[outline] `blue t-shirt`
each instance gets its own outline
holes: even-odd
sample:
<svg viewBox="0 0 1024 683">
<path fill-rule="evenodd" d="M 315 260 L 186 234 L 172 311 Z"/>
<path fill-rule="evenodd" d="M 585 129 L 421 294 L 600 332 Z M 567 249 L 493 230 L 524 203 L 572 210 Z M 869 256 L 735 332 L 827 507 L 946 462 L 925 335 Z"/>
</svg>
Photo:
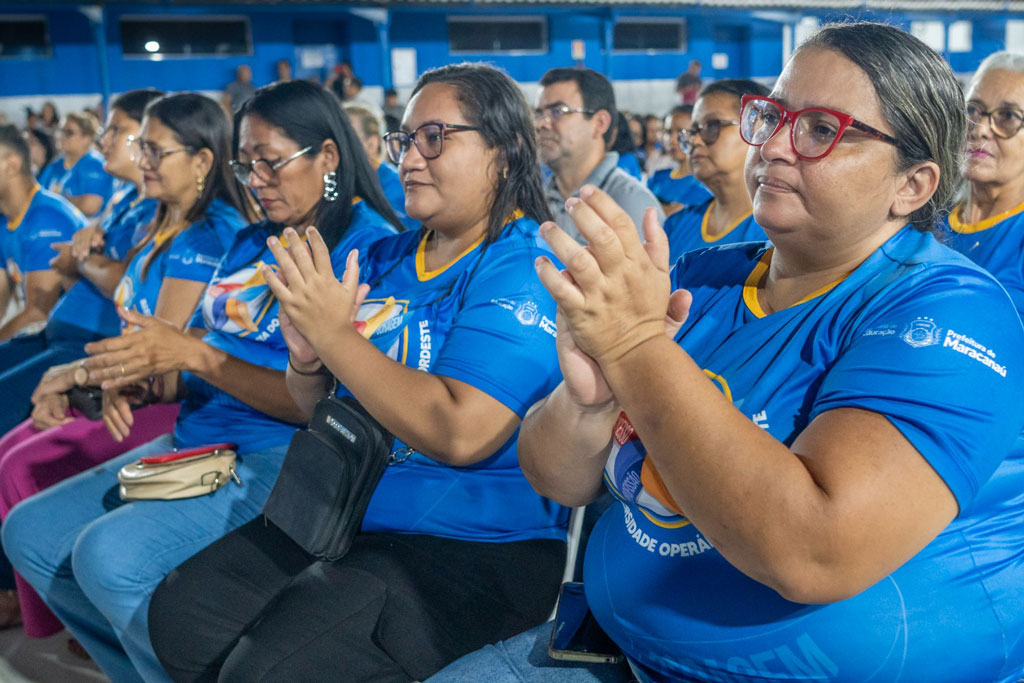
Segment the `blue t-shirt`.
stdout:
<svg viewBox="0 0 1024 683">
<path fill-rule="evenodd" d="M 103 254 L 111 259 L 121 261 L 140 237 L 144 235 L 147 227 L 153 219 L 158 206 L 157 200 L 141 198 L 135 186 L 130 184 L 120 196 L 115 195 L 101 224 L 105 237 Z M 108 298 L 88 279 L 81 277 L 58 301 L 50 313 L 50 318 L 105 337 L 115 336 L 120 332 L 121 323 L 112 300 Z"/>
<path fill-rule="evenodd" d="M 151 240 L 134 255 L 114 293 L 115 304 L 150 316 L 154 314 L 164 278 L 175 278 L 200 282 L 210 281 L 223 255 L 235 240 L 236 235 L 245 225 L 245 220 L 235 208 L 218 198 L 211 202 L 204 215 L 174 237 L 168 246 L 151 259 L 149 257 L 163 242 L 159 236 Z M 148 259 L 149 265 L 144 278 L 142 270 Z"/>
<path fill-rule="evenodd" d="M 419 222 L 409 217 L 405 211 L 405 203 L 404 190 L 402 186 L 398 171 L 394 166 L 386 162 L 382 162 L 377 169 L 377 174 L 386 198 L 403 225 L 406 229 L 413 230 L 420 228 Z"/>
<path fill-rule="evenodd" d="M 664 228 L 669 240 L 671 262 L 674 262 L 686 252 L 714 245 L 720 245 L 752 241 L 765 241 L 767 238 L 762 228 L 753 220 L 752 213 L 745 216 L 723 233 L 714 237 L 709 236 L 707 226 L 713 205 L 714 198 L 703 203 L 690 206 L 672 214 L 666 220 Z"/>
<path fill-rule="evenodd" d="M 1024 203 L 1014 209 L 1008 216 L 1001 216 L 974 224 L 964 223 L 961 219 L 963 205 L 957 206 L 947 219 L 951 232 L 947 244 L 990 272 L 1007 290 L 1019 314 L 1024 318 Z"/>
<path fill-rule="evenodd" d="M 639 181 L 643 182 L 643 173 L 640 162 L 635 152 L 630 151 L 621 153 L 619 155 L 617 166 L 634 178 Z"/>
<path fill-rule="evenodd" d="M 844 406 L 881 413 L 906 437 L 946 483 L 959 503 L 960 513 L 936 539 L 889 576 L 854 597 L 831 604 L 806 605 L 790 602 L 733 567 L 679 511 L 628 423 L 621 419 L 614 432 L 604 480 L 618 500 L 601 518 L 589 540 L 584 572 L 588 602 L 603 628 L 653 680 L 706 680 L 989 681 L 1016 680 L 1024 671 L 1024 452 L 1006 458 L 1024 421 L 1024 331 L 1005 292 L 988 273 L 927 235 L 905 227 L 842 281 L 816 297 L 766 316 L 757 304 L 756 289 L 771 256 L 764 243 L 717 247 L 687 254 L 675 266 L 673 288 L 688 288 L 694 296 L 688 319 L 676 340 L 736 408 L 783 444 L 790 445 L 817 415 Z"/>
<path fill-rule="evenodd" d="M 51 269 L 49 263 L 57 253 L 50 246 L 54 243 L 70 241 L 74 233 L 86 224 L 86 217 L 64 198 L 37 186 L 32 192 L 29 204 L 23 216 L 12 221 L 0 213 L 0 263 L 3 263 L 13 291 L 19 303 L 23 304 L 25 300 L 25 287 L 24 278 L 27 273 Z"/>
<path fill-rule="evenodd" d="M 114 191 L 115 178 L 103 169 L 104 160 L 101 154 L 95 150 L 90 150 L 69 169 L 65 168 L 63 158 L 59 157 L 46 166 L 39 176 L 39 182 L 46 189 L 66 197 L 74 197 L 93 194 L 103 197 L 103 207 L 108 203 Z"/>
<path fill-rule="evenodd" d="M 243 229 L 224 258 L 204 296 L 190 327 L 207 330 L 204 342 L 244 361 L 281 371 L 287 368 L 288 351 L 278 324 L 278 303 L 260 273 L 259 265 L 268 264 L 276 268 L 276 260 L 266 244 L 267 238 L 272 234 L 270 224 L 262 222 Z M 248 405 L 191 373 L 182 373 L 187 390 L 174 432 L 177 447 L 189 447 L 225 441 L 234 441 L 244 453 L 287 444 L 297 426 L 274 418 Z M 332 264 L 337 278 L 342 276 L 348 252 L 354 248 L 362 250 L 375 240 L 394 233 L 394 228 L 363 202 L 356 205 L 351 223 L 332 253 Z"/>
<path fill-rule="evenodd" d="M 691 174 L 680 177 L 675 177 L 676 169 L 662 169 L 655 172 L 648 181 L 648 189 L 663 203 L 678 203 L 686 207 L 704 203 L 712 198 L 711 191 Z"/>
<path fill-rule="evenodd" d="M 479 242 L 447 267 L 426 273 L 423 257 L 426 234 L 412 231 L 376 243 L 361 261 L 362 279 L 372 288 L 357 317 L 363 334 L 387 356 L 408 366 L 468 383 L 508 407 L 521 418 L 535 401 L 549 393 L 560 379 L 555 349 L 555 304 L 537 278 L 533 264 L 538 254 L 552 255 L 539 236 L 537 222 L 521 217 L 506 226 L 499 239 L 485 247 Z M 475 541 L 509 541 L 538 538 L 565 538 L 565 509 L 535 493 L 520 470 L 516 450 L 518 430 L 493 455 L 474 465 L 454 468 L 414 451 L 407 459 L 388 468 L 374 494 L 363 522 L 363 530 L 426 534 Z M 395 448 L 400 451 L 405 446 L 396 439 Z"/>
</svg>

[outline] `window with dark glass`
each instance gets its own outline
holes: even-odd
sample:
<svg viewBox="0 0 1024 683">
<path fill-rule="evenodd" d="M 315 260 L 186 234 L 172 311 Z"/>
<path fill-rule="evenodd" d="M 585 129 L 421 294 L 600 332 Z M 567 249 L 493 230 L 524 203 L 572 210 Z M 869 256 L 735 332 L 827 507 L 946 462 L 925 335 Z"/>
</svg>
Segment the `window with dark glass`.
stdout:
<svg viewBox="0 0 1024 683">
<path fill-rule="evenodd" d="M 546 21 L 540 17 L 476 18 L 448 17 L 450 52 L 457 53 L 547 52 L 547 30 Z"/>
<path fill-rule="evenodd" d="M 0 58 L 15 58 L 47 57 L 51 55 L 51 51 L 48 33 L 47 23 L 44 17 L 34 17 L 0 15 Z"/>
<path fill-rule="evenodd" d="M 249 21 L 246 17 L 205 17 L 201 18 L 123 17 L 120 23 L 123 54 L 127 56 L 222 56 L 251 54 L 251 45 Z"/>
<path fill-rule="evenodd" d="M 615 24 L 613 41 L 615 51 L 672 51 L 685 50 L 685 25 L 683 21 L 676 20 L 650 21 L 620 21 Z"/>
</svg>

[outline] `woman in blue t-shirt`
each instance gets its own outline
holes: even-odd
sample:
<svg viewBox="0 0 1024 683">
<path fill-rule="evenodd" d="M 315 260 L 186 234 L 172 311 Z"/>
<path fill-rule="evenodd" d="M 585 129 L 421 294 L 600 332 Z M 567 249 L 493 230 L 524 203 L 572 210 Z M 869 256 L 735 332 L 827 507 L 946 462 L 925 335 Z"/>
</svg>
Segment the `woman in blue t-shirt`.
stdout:
<svg viewBox="0 0 1024 683">
<path fill-rule="evenodd" d="M 91 254 L 77 262 L 73 274 L 85 273 L 51 312 L 51 322 L 71 321 L 100 333 L 117 334 L 120 324 L 109 298 L 112 294 L 123 309 L 154 314 L 172 326 L 185 327 L 227 246 L 245 221 L 236 207 L 241 201 L 226 164 L 231 130 L 221 110 L 205 96 L 187 93 L 158 98 L 154 91 L 134 91 L 115 100 L 103 146 L 111 169 L 140 184 L 147 199 L 131 204 L 140 195 L 137 189 L 120 200 L 129 204 L 114 211 L 121 220 L 104 224 L 105 254 Z M 68 392 L 74 385 L 78 362 L 50 368 L 33 393 L 29 378 L 38 379 L 52 350 L 1 375 L 0 381 L 11 381 L 0 405 L 10 402 L 11 410 L 0 418 L 0 424 L 16 425 L 16 417 L 25 415 L 31 393 L 34 418 L 11 430 L 0 442 L 0 515 L 4 516 L 18 502 L 56 483 L 147 442 L 172 428 L 178 411 L 171 405 L 150 405 L 132 414 L 136 426 L 127 442 L 110 438 L 101 424 L 70 410 Z M 22 589 L 27 633 L 45 637 L 60 628 L 58 622 Z M 161 157 L 152 151 L 182 147 L 189 152 Z M 78 346 L 65 349 L 84 357 L 81 341 Z M 146 152 L 132 159 L 141 147 Z"/>
<path fill-rule="evenodd" d="M 142 173 L 131 157 L 128 143 L 137 133 L 146 105 L 163 94 L 154 90 L 139 90 L 126 93 L 113 100 L 106 130 L 101 139 L 105 170 L 125 182 L 125 190 L 114 197 L 98 224 L 79 229 L 70 240 L 46 246 L 50 269 L 60 276 L 65 292 L 50 309 L 44 330 L 0 345 L 0 382 L 6 389 L 0 396 L 0 433 L 6 433 L 28 416 L 33 407 L 29 400 L 45 372 L 52 379 L 58 366 L 84 357 L 83 344 L 119 333 L 120 325 L 111 297 L 127 266 L 129 251 L 151 222 L 156 208 L 156 199 L 142 199 L 138 189 L 142 182 Z M 43 420 L 47 427 L 64 421 L 67 405 L 63 398 L 64 386 L 59 382 L 60 387 L 42 392 L 63 397 L 49 402 L 48 418 Z M 73 253 L 75 241 L 88 243 Z"/>
<path fill-rule="evenodd" d="M 409 216 L 422 222 L 423 229 L 383 240 L 349 259 L 341 283 L 326 265 L 327 249 L 315 232 L 308 245 L 284 250 L 277 240 L 270 241 L 287 282 L 263 269 L 288 316 L 281 317 L 290 351 L 287 386 L 306 415 L 332 385 L 332 376 L 396 437 L 394 460 L 377 487 L 351 551 L 337 562 L 318 562 L 265 517 L 243 526 L 177 569 L 154 595 L 150 614 L 153 645 L 174 680 L 374 680 L 419 680 L 468 650 L 547 618 L 565 562 L 564 509 L 533 493 L 517 465 L 517 428 L 528 406 L 556 382 L 554 306 L 533 271 L 533 260 L 548 252 L 538 240 L 538 221 L 550 218 L 541 187 L 530 110 L 514 81 L 490 66 L 465 64 L 426 71 L 413 91 L 400 131 L 386 135 L 390 158 L 400 165 Z"/>
<path fill-rule="evenodd" d="M 947 63 L 919 40 L 888 25 L 859 23 L 827 26 L 799 46 L 768 97 L 744 97 L 740 131 L 750 146 L 745 175 L 756 218 L 772 241 L 686 253 L 670 274 L 666 238 L 651 219 L 642 245 L 624 214 L 604 194 L 590 191 L 573 213 L 590 246 L 581 247 L 555 227 L 544 232 L 572 278 L 543 263 L 539 271 L 565 318 L 559 330 L 565 382 L 532 411 L 523 428 L 519 454 L 535 488 L 567 504 L 586 504 L 606 485 L 617 499 L 589 536 L 584 567 L 585 596 L 595 618 L 628 657 L 634 671 L 552 670 L 562 681 L 676 680 L 1018 681 L 1024 671 L 1023 450 L 1013 448 L 1024 420 L 1024 330 L 1003 287 L 990 275 L 930 234 L 955 196 L 967 123 L 961 89 Z M 441 681 L 510 679 L 546 680 L 542 663 L 526 655 L 543 635 L 537 631 L 471 656 L 436 678 Z"/>
<path fill-rule="evenodd" d="M 670 257 L 673 261 L 687 251 L 709 246 L 764 239 L 764 233 L 752 217 L 750 200 L 743 181 L 743 170 L 747 147 L 740 136 L 738 122 L 741 98 L 748 94 L 765 95 L 768 91 L 764 85 L 747 79 L 725 79 L 708 84 L 702 89 L 692 111 L 691 126 L 679 134 L 680 148 L 687 154 L 692 175 L 710 190 L 710 198 L 673 213 L 663 224 L 669 240 Z"/>
<path fill-rule="evenodd" d="M 268 219 L 242 229 L 223 258 L 187 331 L 140 313 L 125 311 L 121 315 L 134 330 L 90 347 L 89 378 L 106 388 L 104 421 L 118 440 L 132 433 L 137 412 L 130 410 L 141 393 L 147 401 L 181 402 L 174 431 L 47 490 L 13 509 L 4 525 L 5 543 L 14 564 L 106 673 L 116 681 L 167 679 L 151 649 L 145 620 L 150 594 L 166 573 L 206 545 L 257 515 L 278 473 L 288 438 L 305 418 L 285 388 L 287 354 L 277 318 L 277 303 L 260 277 L 260 265 L 275 262 L 265 239 L 281 233 L 284 225 L 307 226 L 316 222 L 334 248 L 339 269 L 349 249 L 364 247 L 398 225 L 336 101 L 322 89 L 302 80 L 262 88 L 241 110 L 234 176 L 253 190 Z M 209 496 L 171 501 L 145 501 L 111 506 L 107 493 L 117 485 L 117 470 L 145 455 L 226 441 L 236 442 L 241 459 L 236 467 L 242 485 L 232 483 Z"/>
<path fill-rule="evenodd" d="M 999 51 L 985 59 L 973 77 L 967 93 L 967 113 L 973 124 L 969 130 L 964 176 L 967 181 L 966 199 L 953 209 L 948 218 L 951 233 L 950 245 L 992 273 L 1008 291 L 1020 315 L 1024 318 L 1024 135 L 1020 135 L 1024 122 L 1024 55 Z"/>
<path fill-rule="evenodd" d="M 68 113 L 56 133 L 60 155 L 46 166 L 38 176 L 41 187 L 65 197 L 88 217 L 96 216 L 101 212 L 113 194 L 115 178 L 104 170 L 104 159 L 93 147 L 99 130 L 99 123 L 92 114 L 84 111 Z"/>
</svg>

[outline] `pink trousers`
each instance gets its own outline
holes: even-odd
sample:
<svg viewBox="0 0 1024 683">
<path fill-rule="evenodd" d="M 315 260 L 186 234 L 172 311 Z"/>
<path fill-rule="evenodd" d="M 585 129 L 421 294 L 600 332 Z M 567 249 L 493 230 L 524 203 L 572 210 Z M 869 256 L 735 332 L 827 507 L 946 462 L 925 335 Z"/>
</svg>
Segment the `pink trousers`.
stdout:
<svg viewBox="0 0 1024 683">
<path fill-rule="evenodd" d="M 0 518 L 5 519 L 9 511 L 19 502 L 47 488 L 148 442 L 173 430 L 180 403 L 152 405 L 135 411 L 133 428 L 128 438 L 120 443 L 116 442 L 101 422 L 80 417 L 62 426 L 40 431 L 33 426 L 30 418 L 0 438 Z M 63 626 L 28 583 L 15 573 L 15 577 L 25 633 L 30 637 L 43 638 L 60 631 Z"/>
</svg>

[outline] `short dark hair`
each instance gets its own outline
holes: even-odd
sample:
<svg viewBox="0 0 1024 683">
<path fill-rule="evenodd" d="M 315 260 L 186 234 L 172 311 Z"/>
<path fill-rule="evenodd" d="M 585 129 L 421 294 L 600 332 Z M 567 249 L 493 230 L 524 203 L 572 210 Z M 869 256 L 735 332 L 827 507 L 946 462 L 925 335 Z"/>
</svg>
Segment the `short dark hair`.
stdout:
<svg viewBox="0 0 1024 683">
<path fill-rule="evenodd" d="M 668 116 L 683 115 L 688 116 L 692 116 L 693 109 L 693 105 L 688 104 L 686 105 L 676 105 L 669 111 Z"/>
<path fill-rule="evenodd" d="M 499 152 L 499 163 L 504 163 L 507 173 L 499 173 L 488 222 L 486 242 L 490 243 L 497 239 L 510 216 L 518 209 L 527 217 L 540 223 L 552 219 L 543 191 L 535 132 L 531 111 L 518 85 L 505 73 L 492 66 L 478 63 L 462 63 L 432 69 L 422 74 L 413 91 L 413 96 L 430 83 L 443 83 L 454 88 L 462 113 L 471 125 L 476 126 L 485 143 Z"/>
<path fill-rule="evenodd" d="M 247 116 L 258 117 L 281 131 L 301 148 L 311 146 L 310 155 L 318 153 L 326 140 L 333 140 L 338 150 L 338 164 L 336 174 L 338 197 L 336 201 L 319 200 L 315 214 L 316 224 L 330 250 L 341 241 L 354 215 L 353 200 L 357 196 L 399 231 L 404 229 L 383 193 L 377 174 L 371 167 L 347 115 L 343 111 L 334 95 L 321 87 L 305 80 L 293 80 L 264 86 L 242 105 L 236 117 L 238 123 Z"/>
<path fill-rule="evenodd" d="M 26 130 L 25 134 L 34 138 L 44 149 L 45 159 L 40 170 L 49 164 L 53 160 L 56 155 L 56 148 L 52 137 L 44 131 L 37 128 L 30 128 Z"/>
<path fill-rule="evenodd" d="M 736 97 L 736 111 L 739 112 L 741 106 L 740 101 L 743 96 L 747 94 L 765 96 L 769 95 L 770 89 L 761 83 L 748 79 L 721 79 L 710 83 L 702 88 L 698 95 L 698 99 L 715 94 L 727 94 Z"/>
<path fill-rule="evenodd" d="M 16 125 L 12 124 L 0 124 L 0 146 L 7 148 L 13 154 L 19 157 L 21 164 L 21 174 L 31 179 L 32 175 L 29 148 L 27 142 Z"/>
<path fill-rule="evenodd" d="M 135 121 L 141 121 L 147 106 L 153 101 L 165 95 L 165 93 L 155 89 L 149 88 L 128 91 L 120 95 L 113 100 L 111 104 L 111 109 L 118 109 Z"/>
<path fill-rule="evenodd" d="M 548 70 L 542 77 L 540 81 L 542 87 L 561 82 L 572 81 L 578 86 L 583 102 L 583 108 L 595 112 L 601 110 L 607 110 L 611 116 L 611 122 L 604 134 L 604 138 L 606 145 L 610 144 L 618 125 L 618 114 L 613 87 L 610 81 L 602 74 L 589 68 L 579 67 L 559 67 Z"/>
</svg>

